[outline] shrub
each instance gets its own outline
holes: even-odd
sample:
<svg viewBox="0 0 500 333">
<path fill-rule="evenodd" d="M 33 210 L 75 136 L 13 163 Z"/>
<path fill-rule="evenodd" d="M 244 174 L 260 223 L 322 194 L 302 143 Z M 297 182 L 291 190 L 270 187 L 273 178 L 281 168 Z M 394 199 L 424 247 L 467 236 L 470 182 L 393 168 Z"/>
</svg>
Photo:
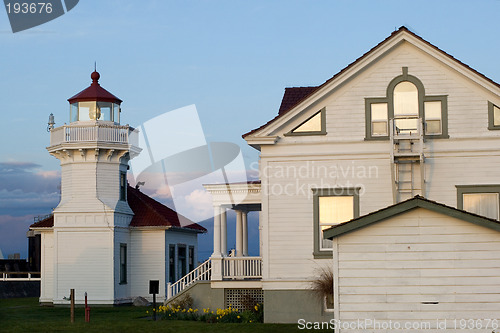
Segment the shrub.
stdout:
<svg viewBox="0 0 500 333">
<path fill-rule="evenodd" d="M 316 269 L 316 274 L 315 278 L 311 283 L 311 289 L 317 298 L 323 303 L 325 299 L 330 300 L 332 299 L 334 291 L 333 288 L 333 272 L 330 268 L 323 267 Z"/>
</svg>

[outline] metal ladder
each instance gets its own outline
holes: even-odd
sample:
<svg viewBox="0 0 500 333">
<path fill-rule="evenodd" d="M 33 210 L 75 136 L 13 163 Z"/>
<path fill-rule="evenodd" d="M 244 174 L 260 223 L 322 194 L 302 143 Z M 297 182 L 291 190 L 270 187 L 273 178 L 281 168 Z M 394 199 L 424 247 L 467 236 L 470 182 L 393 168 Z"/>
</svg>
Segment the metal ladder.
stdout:
<svg viewBox="0 0 500 333">
<path fill-rule="evenodd" d="M 410 198 L 418 194 L 425 197 L 425 171 L 424 140 L 423 122 L 421 118 L 418 118 L 417 127 L 414 132 L 401 134 L 395 125 L 393 119 L 390 120 L 391 167 L 393 200 L 394 204 Z"/>
</svg>

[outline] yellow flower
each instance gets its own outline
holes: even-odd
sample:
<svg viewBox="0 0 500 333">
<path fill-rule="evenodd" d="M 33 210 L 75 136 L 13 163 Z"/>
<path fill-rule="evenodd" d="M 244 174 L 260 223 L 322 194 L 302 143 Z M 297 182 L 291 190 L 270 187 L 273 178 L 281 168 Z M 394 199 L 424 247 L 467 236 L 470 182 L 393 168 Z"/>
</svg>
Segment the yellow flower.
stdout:
<svg viewBox="0 0 500 333">
<path fill-rule="evenodd" d="M 257 310 L 258 312 L 258 305 L 257 305 L 254 307 L 256 312 Z"/>
<path fill-rule="evenodd" d="M 237 318 L 240 319 L 240 316 L 238 314 Z"/>
</svg>

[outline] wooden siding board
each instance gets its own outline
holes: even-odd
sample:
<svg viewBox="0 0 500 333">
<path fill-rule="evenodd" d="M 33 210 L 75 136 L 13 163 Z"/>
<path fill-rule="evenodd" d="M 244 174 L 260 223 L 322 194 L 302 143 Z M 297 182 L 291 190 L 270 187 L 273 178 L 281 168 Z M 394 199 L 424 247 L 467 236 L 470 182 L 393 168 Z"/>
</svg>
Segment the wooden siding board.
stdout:
<svg viewBox="0 0 500 333">
<path fill-rule="evenodd" d="M 432 314 L 427 317 L 427 312 L 434 312 L 449 316 L 462 316 L 474 311 L 481 311 L 486 314 L 500 310 L 500 294 L 496 292 L 500 285 L 500 252 L 496 250 L 500 244 L 500 233 L 492 230 L 421 208 L 418 208 L 349 234 L 338 237 L 339 249 L 339 304 L 341 318 L 368 318 L 411 319 L 432 318 Z M 440 304 L 421 304 L 426 301 L 436 301 Z M 433 220 L 440 224 L 440 228 L 432 227 Z M 455 228 L 459 229 L 459 233 L 452 233 Z M 420 221 L 425 221 L 424 226 L 420 226 Z M 385 236 L 383 230 L 388 231 Z"/>
</svg>

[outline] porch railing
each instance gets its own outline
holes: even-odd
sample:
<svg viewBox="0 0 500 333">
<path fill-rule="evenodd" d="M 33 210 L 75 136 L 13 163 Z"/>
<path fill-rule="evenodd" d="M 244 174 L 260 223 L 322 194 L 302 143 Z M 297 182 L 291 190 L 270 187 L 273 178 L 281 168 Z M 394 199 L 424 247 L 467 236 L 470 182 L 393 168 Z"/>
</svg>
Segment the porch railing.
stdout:
<svg viewBox="0 0 500 333">
<path fill-rule="evenodd" d="M 128 143 L 129 139 L 129 131 L 132 129 L 128 126 L 101 124 L 93 124 L 89 125 L 65 125 L 51 130 L 50 141 L 51 146 L 63 143 L 72 142 L 91 142 L 93 141 L 119 143 Z"/>
<path fill-rule="evenodd" d="M 0 281 L 41 281 L 40 272 L 0 272 Z"/>
<path fill-rule="evenodd" d="M 255 279 L 262 278 L 262 257 L 227 257 L 223 258 L 222 265 L 222 275 L 223 279 Z"/>
<path fill-rule="evenodd" d="M 167 284 L 167 300 L 176 295 L 193 283 L 199 281 L 210 280 L 211 276 L 211 263 L 210 258 L 192 271 L 183 277 L 179 280 L 172 284 L 170 283 Z"/>
</svg>

